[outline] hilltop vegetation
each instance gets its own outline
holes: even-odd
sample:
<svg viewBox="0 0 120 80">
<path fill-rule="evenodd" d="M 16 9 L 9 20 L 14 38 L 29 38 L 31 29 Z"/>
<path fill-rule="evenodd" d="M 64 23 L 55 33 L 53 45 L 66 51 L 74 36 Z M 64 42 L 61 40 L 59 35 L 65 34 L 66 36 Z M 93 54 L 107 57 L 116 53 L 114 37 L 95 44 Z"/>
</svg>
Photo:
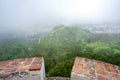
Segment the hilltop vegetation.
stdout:
<svg viewBox="0 0 120 80">
<path fill-rule="evenodd" d="M 5 60 L 18 58 L 27 57 L 40 56 L 44 56 L 45 58 L 45 64 L 46 68 L 47 76 L 66 76 L 64 77 L 70 76 L 71 71 L 74 59 L 77 56 L 85 57 L 93 59 L 95 59 L 107 62 L 120 66 L 120 40 L 120 36 L 117 34 L 98 34 L 92 33 L 80 27 L 71 26 L 67 27 L 62 25 L 56 27 L 45 36 L 40 39 L 39 44 L 38 43 L 38 42 L 31 44 L 29 46 L 25 44 L 7 42 L 0 46 L 0 60 Z"/>
</svg>

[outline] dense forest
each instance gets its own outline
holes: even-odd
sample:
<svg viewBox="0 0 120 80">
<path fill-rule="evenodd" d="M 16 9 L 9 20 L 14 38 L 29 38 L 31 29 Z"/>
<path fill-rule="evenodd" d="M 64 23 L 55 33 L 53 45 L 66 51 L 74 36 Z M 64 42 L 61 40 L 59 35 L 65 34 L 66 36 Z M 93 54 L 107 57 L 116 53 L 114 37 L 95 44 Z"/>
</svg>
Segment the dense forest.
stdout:
<svg viewBox="0 0 120 80">
<path fill-rule="evenodd" d="M 0 61 L 14 59 L 28 57 L 40 56 L 44 56 L 47 76 L 60 76 L 69 77 L 71 73 L 71 71 L 73 64 L 74 58 L 77 56 L 85 57 L 87 58 L 99 60 L 107 62 L 120 66 L 120 38 L 119 34 L 106 34 L 102 33 L 98 34 L 99 33 L 93 33 L 80 27 L 70 26 L 68 27 L 61 25 L 52 29 L 50 32 L 43 36 L 42 37 L 39 42 L 39 44 L 36 40 L 31 43 L 26 43 L 26 44 L 18 42 L 19 41 L 8 41 L 0 43 Z"/>
</svg>

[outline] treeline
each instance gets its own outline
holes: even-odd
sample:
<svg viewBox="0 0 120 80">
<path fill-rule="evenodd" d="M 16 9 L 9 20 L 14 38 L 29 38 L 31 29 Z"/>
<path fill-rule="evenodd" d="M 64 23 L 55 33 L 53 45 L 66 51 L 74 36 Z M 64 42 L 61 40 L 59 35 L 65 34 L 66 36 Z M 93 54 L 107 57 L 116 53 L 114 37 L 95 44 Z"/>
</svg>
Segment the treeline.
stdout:
<svg viewBox="0 0 120 80">
<path fill-rule="evenodd" d="M 47 35 L 41 39 L 39 45 L 38 43 L 27 46 L 29 45 L 27 45 L 16 43 L 9 43 L 11 42 L 5 43 L 6 44 L 0 46 L 0 60 L 4 60 L 20 58 L 26 57 L 43 56 L 44 56 L 45 60 L 45 64 L 47 76 L 60 76 L 69 77 L 71 73 L 72 65 L 73 67 L 74 58 L 77 56 L 85 57 L 87 58 L 99 60 L 107 62 L 120 66 L 120 43 L 119 39 L 120 39 L 119 35 L 115 34 L 94 34 L 90 32 L 79 27 L 72 26 L 70 27 L 66 27 L 62 25 L 57 27 L 56 27 Z"/>
</svg>

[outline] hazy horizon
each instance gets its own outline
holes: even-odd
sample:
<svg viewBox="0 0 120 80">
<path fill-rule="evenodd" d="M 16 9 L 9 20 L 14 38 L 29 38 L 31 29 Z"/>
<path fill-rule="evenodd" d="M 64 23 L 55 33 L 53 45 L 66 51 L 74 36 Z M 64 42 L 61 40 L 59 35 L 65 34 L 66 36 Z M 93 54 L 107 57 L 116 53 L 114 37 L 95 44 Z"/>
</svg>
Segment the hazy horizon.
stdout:
<svg viewBox="0 0 120 80">
<path fill-rule="evenodd" d="M 0 26 L 1 30 L 0 31 L 3 29 L 4 30 L 9 29 L 13 30 L 29 28 L 36 27 L 40 27 L 42 28 L 46 26 L 50 26 L 62 24 L 67 25 L 73 24 L 88 23 L 120 23 L 120 4 L 119 6 L 120 0 L 0 0 Z"/>
</svg>

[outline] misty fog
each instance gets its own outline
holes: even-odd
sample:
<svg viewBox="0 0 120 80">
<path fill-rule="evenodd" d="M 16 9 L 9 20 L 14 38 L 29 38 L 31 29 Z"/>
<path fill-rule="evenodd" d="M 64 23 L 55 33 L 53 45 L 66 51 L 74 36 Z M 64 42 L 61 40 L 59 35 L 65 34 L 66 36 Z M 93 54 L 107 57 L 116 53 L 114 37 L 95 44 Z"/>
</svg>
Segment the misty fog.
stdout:
<svg viewBox="0 0 120 80">
<path fill-rule="evenodd" d="M 120 1 L 118 0 L 0 0 L 0 32 L 13 31 L 21 30 L 24 31 L 29 30 L 27 29 L 33 30 L 39 28 L 39 30 L 42 30 L 46 28 L 61 24 L 65 25 L 69 25 L 85 23 L 119 23 L 120 21 L 120 4 L 119 6 Z"/>
<path fill-rule="evenodd" d="M 0 0 L 0 80 L 12 80 L 11 78 L 18 80 L 18 76 L 21 80 L 25 80 L 28 76 L 31 79 L 35 78 L 35 80 L 37 79 L 38 71 L 40 71 L 41 76 L 39 80 L 43 80 L 41 77 L 45 73 L 47 78 L 46 79 L 53 78 L 55 77 L 55 80 L 60 77 L 60 80 L 65 78 L 75 77 L 75 79 L 80 80 L 80 79 L 91 80 L 105 79 L 118 80 L 118 77 L 120 77 L 120 19 L 120 0 Z M 78 68 L 80 67 L 80 69 L 75 69 L 72 67 L 74 64 L 74 59 Z M 85 59 L 77 60 L 76 62 L 75 57 L 78 56 Z M 46 61 L 41 62 L 38 57 L 42 57 L 43 58 L 39 58 Z M 45 72 L 41 69 L 44 68 L 44 62 L 45 64 Z M 76 79 L 80 76 L 85 78 Z M 80 63 L 84 62 L 84 66 Z M 100 64 L 99 61 L 104 61 Z M 104 75 L 105 72 L 109 75 Z M 25 58 L 27 59 L 19 59 L 20 58 Z M 95 60 L 95 63 L 91 62 Z M 71 74 L 75 74 L 72 77 Z M 67 80 L 72 80 L 70 79 L 64 79 Z M 28 58 L 33 58 L 29 60 Z M 12 62 L 8 60 L 13 60 Z M 114 64 L 115 66 L 110 65 Z M 37 72 L 37 74 L 33 73 Z M 90 61 L 87 60 L 90 59 Z M 78 73 L 76 77 L 75 76 Z M 14 60 L 13 59 L 18 59 Z M 40 63 L 38 64 L 35 63 Z M 45 75 L 44 78 L 45 79 Z"/>
<path fill-rule="evenodd" d="M 13 41 L 13 42 L 18 40 L 21 41 L 25 41 L 29 42 L 34 41 L 38 41 L 39 39 L 40 38 L 45 35 L 49 32 L 55 27 L 60 25 L 71 26 L 80 26 L 84 27 L 89 30 L 93 29 L 92 30 L 92 32 L 96 32 L 101 33 L 101 32 L 114 33 L 116 32 L 119 33 L 120 31 L 118 27 L 119 27 L 119 25 L 114 29 L 111 27 L 113 27 L 120 22 L 120 15 L 119 17 L 120 11 L 120 4 L 119 6 L 120 1 L 118 0 L 0 0 L 0 42 Z M 97 25 L 97 27 L 106 26 L 105 28 L 102 28 L 103 31 L 100 30 L 102 29 L 100 27 L 99 29 L 93 28 L 96 27 L 96 24 L 100 24 L 102 25 Z M 111 28 L 107 30 L 104 30 L 107 26 Z M 88 28 L 92 26 L 93 26 L 92 28 Z M 115 24 L 112 26 L 111 25 L 111 24 Z"/>
</svg>

